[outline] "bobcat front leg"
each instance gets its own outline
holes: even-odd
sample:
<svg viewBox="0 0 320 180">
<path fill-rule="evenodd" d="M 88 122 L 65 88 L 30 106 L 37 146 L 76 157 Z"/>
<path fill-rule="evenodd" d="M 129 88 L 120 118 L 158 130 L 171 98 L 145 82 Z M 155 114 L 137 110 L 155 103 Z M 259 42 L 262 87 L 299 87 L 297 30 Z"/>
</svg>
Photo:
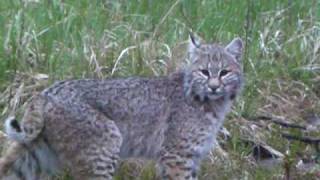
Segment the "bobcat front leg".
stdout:
<svg viewBox="0 0 320 180">
<path fill-rule="evenodd" d="M 164 180 L 197 180 L 197 177 L 198 165 L 194 159 L 194 156 L 190 154 L 186 154 L 174 153 L 166 152 L 160 157 L 159 162 L 159 163 L 161 170 L 161 178 Z"/>
<path fill-rule="evenodd" d="M 214 139 L 212 133 L 214 129 L 210 126 L 195 126 L 186 130 L 172 129 L 166 133 L 169 135 L 174 135 L 178 138 L 169 138 L 170 136 L 164 140 L 159 156 L 159 163 L 161 168 L 162 174 L 162 179 L 167 180 L 198 180 L 197 174 L 200 168 L 200 164 L 202 159 L 207 156 L 209 152 L 213 147 L 214 143 Z"/>
</svg>

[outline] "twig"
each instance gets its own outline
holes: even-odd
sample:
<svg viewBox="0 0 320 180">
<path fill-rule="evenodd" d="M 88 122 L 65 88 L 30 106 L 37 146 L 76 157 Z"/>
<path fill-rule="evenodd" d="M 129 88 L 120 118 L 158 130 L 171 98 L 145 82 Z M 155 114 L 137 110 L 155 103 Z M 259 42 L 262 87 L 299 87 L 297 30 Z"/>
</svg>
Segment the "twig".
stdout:
<svg viewBox="0 0 320 180">
<path fill-rule="evenodd" d="M 259 116 L 253 119 L 260 120 L 271 121 L 271 122 L 287 128 L 293 128 L 305 130 L 307 129 L 306 126 L 290 123 L 287 122 L 279 118 L 267 116 L 261 115 L 263 116 Z"/>
<path fill-rule="evenodd" d="M 320 142 L 320 138 L 311 137 L 305 136 L 301 136 L 293 135 L 286 133 L 281 133 L 281 135 L 282 137 L 287 139 L 290 140 L 294 140 L 304 142 L 304 143 L 318 145 Z"/>
</svg>

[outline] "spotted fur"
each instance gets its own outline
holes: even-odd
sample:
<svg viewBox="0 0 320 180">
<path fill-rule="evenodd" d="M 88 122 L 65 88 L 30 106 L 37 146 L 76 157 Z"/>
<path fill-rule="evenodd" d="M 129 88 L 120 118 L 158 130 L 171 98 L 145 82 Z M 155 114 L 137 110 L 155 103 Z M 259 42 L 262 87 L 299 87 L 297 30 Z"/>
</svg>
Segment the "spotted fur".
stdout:
<svg viewBox="0 0 320 180">
<path fill-rule="evenodd" d="M 168 76 L 148 78 L 137 77 L 101 80 L 89 79 L 74 80 L 59 82 L 48 88 L 31 100 L 20 123 L 12 117 L 6 120 L 6 131 L 9 137 L 13 142 L 4 155 L 0 160 L 0 179 L 6 176 L 29 180 L 39 179 L 44 174 L 55 174 L 64 169 L 69 169 L 74 179 L 88 180 L 97 179 L 112 179 L 119 159 L 125 159 L 131 157 L 139 157 L 152 159 L 158 162 L 161 177 L 165 180 L 196 180 L 201 161 L 213 147 L 217 133 L 222 125 L 226 114 L 229 110 L 234 98 L 239 94 L 242 84 L 241 56 L 243 49 L 242 41 L 237 38 L 225 47 L 215 44 L 204 44 L 191 36 L 188 50 L 190 65 L 184 69 Z"/>
</svg>

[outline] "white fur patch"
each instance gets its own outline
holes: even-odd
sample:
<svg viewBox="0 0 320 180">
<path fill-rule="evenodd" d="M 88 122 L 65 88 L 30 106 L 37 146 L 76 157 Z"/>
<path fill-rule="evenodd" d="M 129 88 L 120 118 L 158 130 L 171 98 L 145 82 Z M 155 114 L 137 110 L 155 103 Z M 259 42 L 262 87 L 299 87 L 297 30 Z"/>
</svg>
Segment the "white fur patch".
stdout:
<svg viewBox="0 0 320 180">
<path fill-rule="evenodd" d="M 9 139 L 14 140 L 19 142 L 23 142 L 24 136 L 23 138 L 23 133 L 19 132 L 17 132 L 15 128 L 13 128 L 11 124 L 15 119 L 15 117 L 13 116 L 8 117 L 5 121 L 5 132 L 7 135 Z"/>
</svg>

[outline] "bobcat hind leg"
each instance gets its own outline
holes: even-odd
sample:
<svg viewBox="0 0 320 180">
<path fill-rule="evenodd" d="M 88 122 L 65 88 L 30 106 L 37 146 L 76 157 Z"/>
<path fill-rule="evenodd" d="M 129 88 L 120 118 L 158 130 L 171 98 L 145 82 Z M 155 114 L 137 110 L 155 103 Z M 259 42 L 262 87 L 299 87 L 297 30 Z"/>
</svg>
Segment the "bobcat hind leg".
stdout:
<svg viewBox="0 0 320 180">
<path fill-rule="evenodd" d="M 71 174 L 75 179 L 88 180 L 112 180 L 119 158 L 120 148 L 122 144 L 122 136 L 115 122 L 111 120 L 103 114 L 90 106 L 86 104 L 81 104 L 81 107 L 83 114 L 79 114 L 78 117 L 82 117 L 83 121 L 79 123 L 84 123 L 78 127 L 83 127 L 78 132 L 78 134 L 84 134 L 82 135 L 88 139 L 84 139 L 79 143 L 84 143 L 83 149 L 80 149 L 77 156 L 71 159 L 71 165 L 75 163 L 75 168 L 71 167 Z M 77 166 L 80 162 L 81 165 Z"/>
<path fill-rule="evenodd" d="M 95 139 L 95 143 L 90 144 L 87 149 L 82 152 L 81 158 L 85 158 L 83 164 L 87 164 L 76 169 L 71 171 L 74 179 L 91 180 L 112 180 L 118 163 L 119 157 L 120 148 L 122 141 L 122 137 L 117 127 L 110 121 L 108 125 L 105 130 L 106 134 L 100 137 Z M 112 127 L 110 130 L 110 126 Z"/>
</svg>

